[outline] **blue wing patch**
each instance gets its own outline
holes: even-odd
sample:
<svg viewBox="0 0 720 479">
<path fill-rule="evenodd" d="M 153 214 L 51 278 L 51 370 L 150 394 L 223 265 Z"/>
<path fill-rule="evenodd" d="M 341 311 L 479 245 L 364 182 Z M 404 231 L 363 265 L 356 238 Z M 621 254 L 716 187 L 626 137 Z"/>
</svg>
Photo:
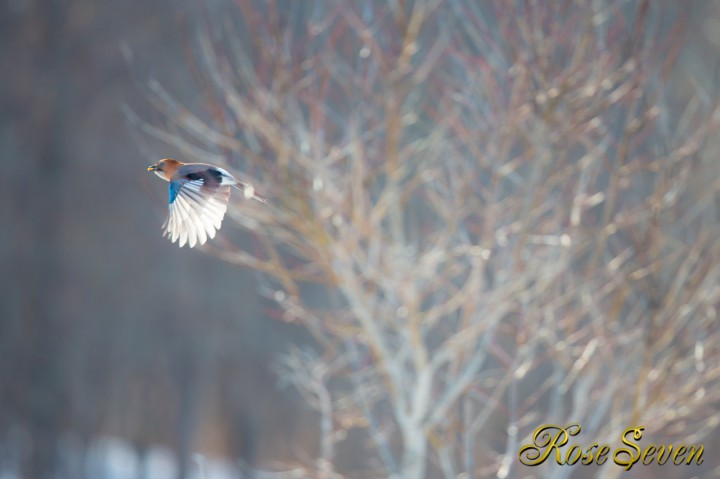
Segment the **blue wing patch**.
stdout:
<svg viewBox="0 0 720 479">
<path fill-rule="evenodd" d="M 169 204 L 172 204 L 175 200 L 182 186 L 179 182 L 174 182 L 174 181 L 169 183 Z"/>
</svg>

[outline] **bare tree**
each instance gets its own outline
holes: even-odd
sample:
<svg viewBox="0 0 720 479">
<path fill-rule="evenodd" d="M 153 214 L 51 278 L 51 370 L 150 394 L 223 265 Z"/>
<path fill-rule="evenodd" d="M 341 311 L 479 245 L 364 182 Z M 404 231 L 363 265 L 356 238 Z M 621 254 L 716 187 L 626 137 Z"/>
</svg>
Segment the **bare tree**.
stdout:
<svg viewBox="0 0 720 479">
<path fill-rule="evenodd" d="M 580 423 L 587 437 L 616 444 L 625 428 L 641 424 L 656 437 L 698 439 L 717 427 L 720 389 L 717 310 L 719 262 L 718 225 L 712 209 L 718 181 L 703 182 L 703 189 L 688 187 L 706 171 L 705 143 L 718 127 L 714 95 L 678 81 L 673 68 L 684 41 L 680 7 L 666 2 L 528 2 L 439 0 L 348 2 L 268 2 L 241 0 L 235 10 L 212 16 L 197 41 L 197 60 L 208 98 L 205 110 L 190 111 L 158 82 L 148 82 L 149 96 L 168 120 L 164 125 L 144 123 L 131 116 L 145 132 L 176 146 L 191 160 L 218 163 L 256 179 L 256 188 L 271 198 L 269 206 L 242 204 L 229 209 L 229 219 L 257 238 L 251 247 L 216 241 L 205 249 L 223 259 L 264 273 L 263 292 L 279 306 L 285 320 L 301 322 L 317 340 L 317 351 L 292 351 L 279 364 L 280 377 L 296 385 L 320 416 L 317 460 L 304 461 L 305 473 L 317 477 L 450 477 L 567 476 L 576 469 L 545 464 L 542 469 L 523 469 L 516 456 L 538 425 Z M 354 427 L 365 431 L 365 470 L 346 470 L 334 459 L 338 445 Z M 600 474 L 610 478 L 622 469 L 605 465 Z"/>
</svg>

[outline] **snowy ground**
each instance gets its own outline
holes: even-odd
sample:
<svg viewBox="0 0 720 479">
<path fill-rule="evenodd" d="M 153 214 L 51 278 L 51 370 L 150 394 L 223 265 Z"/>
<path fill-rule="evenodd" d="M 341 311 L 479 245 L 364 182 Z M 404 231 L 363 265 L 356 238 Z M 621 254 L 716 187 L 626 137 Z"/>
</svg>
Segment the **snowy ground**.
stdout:
<svg viewBox="0 0 720 479">
<path fill-rule="evenodd" d="M 96 441 L 88 450 L 83 458 L 77 443 L 70 439 L 66 440 L 62 448 L 61 455 L 62 461 L 60 478 L 83 477 L 81 470 L 85 472 L 84 477 L 95 479 L 176 479 L 177 467 L 174 455 L 169 449 L 162 447 L 151 447 L 143 461 L 139 456 L 135 448 L 128 442 L 115 438 L 103 438 Z M 197 454 L 193 458 L 189 479 L 237 479 L 242 476 L 239 465 L 230 461 L 207 457 Z M 13 467 L 13 456 L 16 457 L 17 447 L 14 451 L 6 449 L 2 462 L 3 469 L 0 470 L 0 479 L 22 479 L 17 467 Z"/>
</svg>

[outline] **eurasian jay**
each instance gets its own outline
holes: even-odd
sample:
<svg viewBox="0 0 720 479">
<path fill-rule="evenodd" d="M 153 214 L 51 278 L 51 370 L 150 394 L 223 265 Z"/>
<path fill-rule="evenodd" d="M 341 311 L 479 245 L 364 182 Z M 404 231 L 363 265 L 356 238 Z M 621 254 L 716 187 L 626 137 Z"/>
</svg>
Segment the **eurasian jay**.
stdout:
<svg viewBox="0 0 720 479">
<path fill-rule="evenodd" d="M 254 191 L 253 185 L 238 181 L 224 169 L 209 164 L 197 163 L 184 163 L 168 158 L 148 167 L 148 171 L 153 171 L 160 177 L 169 182 L 169 214 L 162 227 L 164 231 L 163 236 L 167 236 L 173 243 L 178 240 L 181 248 L 187 243 L 191 248 L 198 244 L 203 245 L 208 238 L 212 239 L 219 228 L 225 214 L 232 187 L 242 191 L 245 198 L 252 198 L 266 204 L 265 198 Z"/>
</svg>

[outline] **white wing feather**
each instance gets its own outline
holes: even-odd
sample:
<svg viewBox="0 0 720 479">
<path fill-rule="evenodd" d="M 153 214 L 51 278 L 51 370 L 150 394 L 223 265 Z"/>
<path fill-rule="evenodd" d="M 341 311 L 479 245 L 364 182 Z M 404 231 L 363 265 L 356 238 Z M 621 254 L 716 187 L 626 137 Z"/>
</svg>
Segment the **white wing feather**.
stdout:
<svg viewBox="0 0 720 479">
<path fill-rule="evenodd" d="M 231 186 L 222 184 L 215 188 L 208 188 L 204 186 L 203 180 L 193 180 L 181 183 L 177 195 L 169 205 L 168 217 L 163 225 L 164 233 L 172 242 L 179 241 L 180 248 L 187 243 L 191 248 L 198 244 L 202 245 L 209 239 L 213 238 L 220 227 L 227 209 Z"/>
</svg>

